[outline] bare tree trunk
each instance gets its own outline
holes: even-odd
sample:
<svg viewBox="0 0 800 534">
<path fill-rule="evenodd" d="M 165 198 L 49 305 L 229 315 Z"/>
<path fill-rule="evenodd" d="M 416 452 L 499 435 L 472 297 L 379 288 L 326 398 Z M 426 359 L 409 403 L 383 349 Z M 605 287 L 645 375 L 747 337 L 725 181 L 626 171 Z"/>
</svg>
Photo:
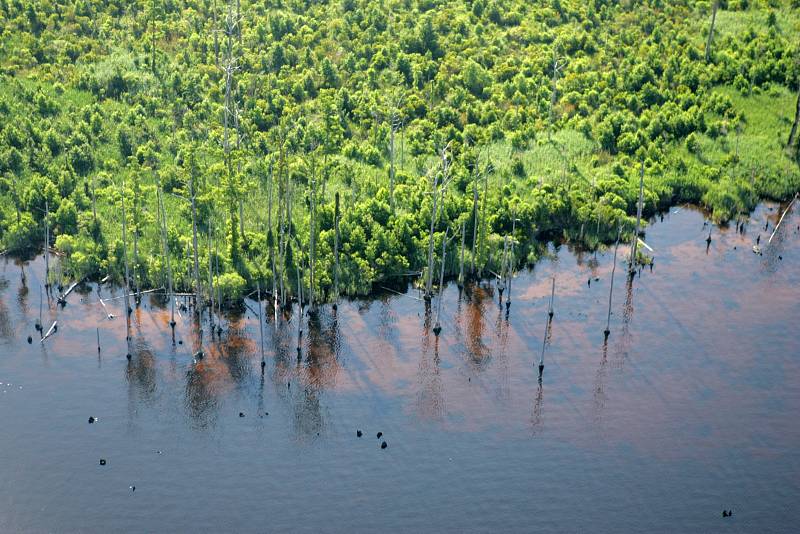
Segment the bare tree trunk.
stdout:
<svg viewBox="0 0 800 534">
<path fill-rule="evenodd" d="M 134 190 L 133 211 L 133 218 L 134 226 L 133 230 L 134 246 L 134 254 L 133 275 L 135 287 L 135 302 L 138 308 L 141 299 L 140 282 L 138 272 L 139 274 L 138 235 L 139 225 L 137 199 L 137 192 Z"/>
<path fill-rule="evenodd" d="M 437 213 L 437 198 L 438 174 L 434 172 L 434 180 L 432 192 L 432 206 L 430 227 L 429 236 L 428 257 L 428 261 L 426 285 L 426 297 L 429 298 L 432 294 L 432 279 L 433 259 L 434 237 L 434 231 Z"/>
<path fill-rule="evenodd" d="M 434 331 L 437 336 L 441 330 L 440 320 L 442 300 L 443 300 L 443 292 L 444 288 L 443 283 L 446 255 L 446 247 L 448 240 L 448 230 L 447 228 L 443 239 L 441 264 L 439 286 L 439 291 L 437 307 L 437 313 Z"/>
<path fill-rule="evenodd" d="M 121 191 L 122 215 L 122 228 L 123 252 L 125 275 L 124 300 L 126 323 L 126 337 L 128 344 L 128 349 L 130 353 L 130 333 L 131 325 L 130 316 L 131 310 L 129 301 L 130 281 L 129 268 L 127 250 L 127 229 L 125 203 L 124 181 L 123 180 Z"/>
<path fill-rule="evenodd" d="M 637 215 L 635 233 L 633 240 L 629 265 L 629 272 L 632 273 L 635 271 L 637 258 L 638 240 L 640 231 L 640 224 L 643 206 L 643 188 L 644 166 L 644 158 L 641 162 L 640 179 L 639 196 L 637 204 Z"/>
<path fill-rule="evenodd" d="M 477 238 L 478 234 L 478 181 L 479 169 L 478 162 L 477 159 L 473 171 L 474 178 L 473 187 L 473 216 L 472 249 L 471 266 L 470 273 L 474 276 L 475 271 Z"/>
<path fill-rule="evenodd" d="M 718 8 L 718 0 L 715 0 L 712 7 L 712 15 L 708 38 L 707 41 L 705 51 L 705 59 L 706 63 L 710 62 L 711 56 L 711 50 L 716 16 Z"/>
<path fill-rule="evenodd" d="M 395 178 L 395 142 L 396 122 L 397 118 L 393 112 L 390 127 L 390 171 L 389 175 L 390 181 L 390 202 L 392 211 L 394 214 L 395 206 L 394 192 Z"/>
<path fill-rule="evenodd" d="M 50 271 L 49 264 L 49 239 L 50 241 L 49 232 L 49 205 L 47 201 L 45 201 L 45 233 L 44 252 L 46 272 L 45 273 L 45 287 L 49 289 L 49 275 Z"/>
<path fill-rule="evenodd" d="M 790 133 L 789 139 L 787 144 L 787 148 L 794 151 L 794 156 L 797 157 L 800 153 L 800 148 L 797 143 L 798 137 L 798 131 L 800 128 L 800 88 L 799 86 L 796 107 L 795 117 Z"/>
<path fill-rule="evenodd" d="M 482 210 L 481 218 L 480 245 L 479 250 L 482 256 L 483 255 L 485 246 L 487 228 L 486 227 L 486 214 L 488 191 L 488 168 L 484 178 L 484 188 L 481 212 Z M 482 276 L 483 267 L 479 265 L 479 276 Z"/>
<path fill-rule="evenodd" d="M 166 226 L 166 215 L 163 203 L 163 196 L 160 186 L 157 190 L 158 207 L 160 216 L 160 231 L 162 243 L 162 248 L 166 263 L 167 270 L 168 290 L 168 294 L 171 304 L 170 326 L 175 327 L 175 299 L 173 287 L 173 278 L 170 259 Z"/>
<path fill-rule="evenodd" d="M 95 177 L 93 172 L 92 177 L 92 185 L 91 189 L 92 199 L 93 221 L 96 227 L 97 221 L 96 201 L 95 182 Z"/>
<path fill-rule="evenodd" d="M 195 196 L 193 176 L 190 174 L 189 182 L 192 218 L 192 234 L 193 256 L 194 269 L 195 289 L 195 312 L 198 316 L 201 303 L 201 290 L 199 270 L 198 245 L 197 230 L 197 220 Z"/>
<path fill-rule="evenodd" d="M 212 7 L 213 32 L 214 36 L 215 67 L 219 68 L 219 46 L 218 33 L 219 29 L 217 19 L 217 5 L 216 0 L 214 0 Z"/>
<path fill-rule="evenodd" d="M 614 278 L 616 266 L 616 261 L 618 248 L 621 232 L 621 225 L 618 230 L 618 233 L 615 245 L 613 261 L 609 294 L 608 310 L 607 319 L 607 326 L 604 332 L 605 338 L 607 339 L 610 333 L 610 319 L 612 302 Z"/>
<path fill-rule="evenodd" d="M 311 181 L 310 216 L 310 231 L 309 254 L 310 271 L 309 288 L 309 308 L 312 312 L 315 306 L 314 301 L 315 261 L 316 237 L 316 181 L 315 174 L 317 165 L 313 164 Z"/>
<path fill-rule="evenodd" d="M 459 284 L 464 284 L 464 260 L 465 238 L 465 221 L 462 221 L 461 235 L 462 239 L 461 240 L 460 263 L 459 268 Z"/>
<path fill-rule="evenodd" d="M 335 260 L 334 283 L 334 302 L 338 301 L 339 293 L 339 282 L 340 274 L 339 255 L 340 235 L 339 231 L 340 209 L 340 195 L 338 191 L 335 194 L 334 230 L 334 256 Z"/>
<path fill-rule="evenodd" d="M 213 224 L 209 223 L 207 244 L 208 250 L 208 286 L 210 307 L 209 308 L 209 322 L 211 330 L 211 336 L 213 340 L 214 332 L 214 292 L 213 275 L 212 252 L 212 228 Z"/>
</svg>

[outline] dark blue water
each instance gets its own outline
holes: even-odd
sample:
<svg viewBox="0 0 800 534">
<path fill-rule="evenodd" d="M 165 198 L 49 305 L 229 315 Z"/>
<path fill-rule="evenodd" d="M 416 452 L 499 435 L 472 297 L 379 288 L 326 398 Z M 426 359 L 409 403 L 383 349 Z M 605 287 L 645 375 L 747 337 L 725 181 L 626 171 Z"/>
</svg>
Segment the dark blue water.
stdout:
<svg viewBox="0 0 800 534">
<path fill-rule="evenodd" d="M 780 207 L 765 204 L 754 213 L 745 235 L 714 227 L 707 252 L 703 214 L 693 209 L 672 210 L 663 223 L 653 223 L 644 239 L 655 251 L 655 268 L 626 283 L 623 260 L 628 247 L 620 247 L 609 341 L 603 346 L 612 253 L 576 254 L 564 245 L 514 280 L 508 314 L 494 286 L 446 287 L 438 342 L 416 292 L 341 303 L 337 312 L 325 307 L 317 323 L 303 325 L 300 360 L 297 356 L 297 318 L 265 321 L 265 369 L 262 376 L 258 323 L 252 311 L 226 319 L 223 340 L 205 341 L 206 358 L 194 363 L 190 347 L 199 341 L 186 314 L 179 318 L 173 347 L 166 311 L 146 297 L 134 316 L 132 360 L 128 362 L 121 298 L 106 303 L 118 317 L 108 321 L 95 288 L 71 295 L 65 309 L 45 306 L 45 327 L 57 318 L 59 331 L 42 345 L 34 328 L 44 267 L 41 260 L 22 265 L 6 258 L 0 265 L 0 532 L 214 532 L 321 531 L 528 532 L 533 531 L 796 532 L 795 508 L 800 499 L 800 340 L 800 208 L 789 214 L 772 243 L 758 256 L 750 250 L 760 230 L 763 246 L 780 214 Z M 542 382 L 537 381 L 552 276 L 556 276 L 555 316 L 547 335 Z M 100 297 L 120 296 L 119 291 L 103 286 Z M 722 509 L 733 509 L 734 517 L 722 518 Z M 95 349 L 98 326 L 103 351 Z"/>
</svg>

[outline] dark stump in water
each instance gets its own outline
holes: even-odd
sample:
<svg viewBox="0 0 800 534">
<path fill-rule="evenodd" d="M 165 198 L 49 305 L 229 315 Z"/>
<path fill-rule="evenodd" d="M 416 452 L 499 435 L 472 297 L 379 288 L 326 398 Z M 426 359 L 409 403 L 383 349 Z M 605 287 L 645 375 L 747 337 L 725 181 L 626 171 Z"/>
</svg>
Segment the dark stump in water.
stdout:
<svg viewBox="0 0 800 534">
<path fill-rule="evenodd" d="M 356 434 L 358 438 L 359 437 L 362 437 L 363 434 L 361 430 L 357 430 Z"/>
<path fill-rule="evenodd" d="M 381 444 L 381 449 L 386 449 L 388 446 L 386 441 L 383 441 Z"/>
<path fill-rule="evenodd" d="M 440 325 L 438 324 L 434 327 L 433 331 L 436 336 L 438 336 L 441 332 L 442 329 Z"/>
</svg>

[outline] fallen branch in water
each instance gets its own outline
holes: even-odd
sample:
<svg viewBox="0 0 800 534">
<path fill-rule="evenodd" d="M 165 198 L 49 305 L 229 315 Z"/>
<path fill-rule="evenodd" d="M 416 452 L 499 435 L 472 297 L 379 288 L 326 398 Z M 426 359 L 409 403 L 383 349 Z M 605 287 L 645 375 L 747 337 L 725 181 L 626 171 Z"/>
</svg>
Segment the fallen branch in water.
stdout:
<svg viewBox="0 0 800 534">
<path fill-rule="evenodd" d="M 57 331 L 57 321 L 54 321 L 53 323 L 47 332 L 41 340 L 40 342 L 43 344 L 45 340 Z"/>
<path fill-rule="evenodd" d="M 774 229 L 768 241 L 768 245 L 771 242 L 777 231 L 785 216 L 791 208 L 798 196 L 798 193 L 796 193 L 792 200 L 783 213 L 777 224 Z"/>
<path fill-rule="evenodd" d="M 401 296 L 404 296 L 420 301 L 423 300 L 419 298 L 414 296 L 399 292 L 384 286 L 381 286 L 381 289 L 394 293 Z"/>
<path fill-rule="evenodd" d="M 67 289 L 65 293 L 58 297 L 58 302 L 64 304 L 66 303 L 66 299 L 68 296 L 82 280 L 78 280 L 78 281 L 73 282 L 73 284 Z"/>
</svg>

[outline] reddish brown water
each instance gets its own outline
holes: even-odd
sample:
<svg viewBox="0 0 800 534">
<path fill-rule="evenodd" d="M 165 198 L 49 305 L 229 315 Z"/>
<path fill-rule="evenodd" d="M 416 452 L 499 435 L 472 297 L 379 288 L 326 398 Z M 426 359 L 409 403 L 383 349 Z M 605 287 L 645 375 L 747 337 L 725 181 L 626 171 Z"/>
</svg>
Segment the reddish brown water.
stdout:
<svg viewBox="0 0 800 534">
<path fill-rule="evenodd" d="M 646 240 L 655 250 L 655 267 L 626 284 L 621 246 L 612 308 L 611 337 L 603 346 L 612 253 L 578 255 L 564 246 L 513 281 L 511 309 L 499 305 L 497 288 L 447 286 L 443 296 L 442 332 L 438 340 L 415 292 L 340 303 L 337 313 L 325 307 L 316 326 L 304 324 L 301 357 L 297 360 L 297 319 L 265 322 L 265 372 L 261 374 L 258 324 L 252 311 L 228 319 L 222 341 L 206 343 L 206 359 L 194 363 L 190 348 L 196 340 L 190 320 L 180 316 L 173 347 L 166 311 L 146 298 L 134 315 L 132 361 L 127 361 L 122 299 L 107 301 L 116 318 L 107 321 L 96 289 L 71 295 L 65 309 L 45 306 L 45 329 L 57 318 L 59 331 L 42 345 L 34 328 L 44 267 L 40 260 L 23 266 L 9 259 L 0 261 L 0 532 L 210 531 L 666 531 L 791 532 L 797 528 L 793 510 L 800 499 L 800 346 L 800 208 L 789 214 L 770 245 L 765 244 L 783 208 L 765 204 L 753 214 L 745 235 L 714 227 L 708 251 L 702 213 L 689 208 L 675 210 L 648 229 Z M 556 277 L 555 315 L 546 340 L 543 381 L 537 381 L 552 276 Z M 763 256 L 750 250 L 760 233 Z M 96 353 L 96 326 L 101 330 L 102 353 Z M 103 286 L 103 299 L 120 293 Z M 722 518 L 722 509 L 733 509 L 734 517 Z"/>
</svg>

